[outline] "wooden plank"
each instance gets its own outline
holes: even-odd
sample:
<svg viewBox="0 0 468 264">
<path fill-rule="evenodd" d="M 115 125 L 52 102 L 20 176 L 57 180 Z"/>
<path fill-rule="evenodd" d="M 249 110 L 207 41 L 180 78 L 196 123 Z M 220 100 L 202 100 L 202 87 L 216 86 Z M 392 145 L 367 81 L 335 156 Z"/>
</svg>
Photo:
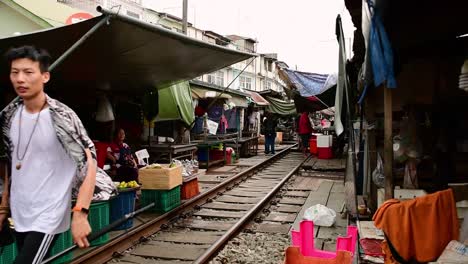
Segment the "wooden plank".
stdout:
<svg viewBox="0 0 468 264">
<path fill-rule="evenodd" d="M 229 203 L 211 202 L 213 203 L 209 203 L 202 205 L 202 208 L 211 209 L 229 210 L 236 211 L 245 211 L 249 210 L 254 206 L 250 204 L 235 204 Z"/>
<path fill-rule="evenodd" d="M 333 185 L 331 192 L 334 193 L 344 193 L 345 191 L 344 184 L 341 182 L 341 184 L 339 184 L 340 182 L 337 181 L 336 184 Z"/>
<path fill-rule="evenodd" d="M 264 175 L 260 176 L 255 176 L 250 179 L 254 180 L 262 181 L 281 180 L 283 177 L 283 175 Z"/>
<path fill-rule="evenodd" d="M 337 236 L 342 236 L 346 235 L 346 227 L 341 227 L 334 226 L 330 227 L 320 227 L 318 231 L 317 237 L 319 238 L 326 239 L 331 239 L 335 241 L 336 241 Z"/>
<path fill-rule="evenodd" d="M 318 189 L 314 191 L 310 192 L 309 196 L 306 200 L 301 210 L 297 216 L 295 221 L 293 225 L 294 230 L 299 230 L 299 224 L 302 219 L 303 219 L 304 211 L 308 208 L 316 204 L 321 204 L 325 205 L 328 199 L 328 193 L 330 192 L 334 182 L 322 180 L 320 185 Z M 315 234 L 317 233 L 318 229 L 315 229 Z"/>
<path fill-rule="evenodd" d="M 249 192 L 236 190 L 232 190 L 224 193 L 224 195 L 236 196 L 243 197 L 263 197 L 268 193 L 266 192 Z"/>
<path fill-rule="evenodd" d="M 218 183 L 223 181 L 223 177 L 222 179 L 219 175 L 203 175 L 198 177 L 198 181 L 204 183 L 202 182 L 207 182 Z"/>
<path fill-rule="evenodd" d="M 274 210 L 274 211 L 286 213 L 299 213 L 302 208 L 302 206 L 293 205 L 279 204 Z"/>
<path fill-rule="evenodd" d="M 258 182 L 260 183 L 244 183 L 241 185 L 239 185 L 243 188 L 263 188 L 269 190 L 270 190 L 276 186 L 276 184 L 269 184 Z"/>
<path fill-rule="evenodd" d="M 254 191 L 260 192 L 264 192 L 269 193 L 267 192 L 271 191 L 271 187 L 266 187 L 256 188 L 248 186 L 240 185 L 238 186 L 240 191 L 249 191 L 256 192 Z"/>
<path fill-rule="evenodd" d="M 279 222 L 284 222 L 293 223 L 296 217 L 296 215 L 294 214 L 281 213 L 275 212 L 271 212 L 265 219 L 266 221 Z"/>
<path fill-rule="evenodd" d="M 244 212 L 228 211 L 213 210 L 207 209 L 201 209 L 201 210 L 194 213 L 193 215 L 198 216 L 212 217 L 221 218 L 240 218 L 246 214 Z"/>
<path fill-rule="evenodd" d="M 393 132 L 392 123 L 393 119 L 392 98 L 392 89 L 387 88 L 386 85 L 383 85 L 384 93 L 384 158 L 383 162 L 384 164 L 385 186 L 385 200 L 391 199 L 394 197 L 393 178 Z"/>
<path fill-rule="evenodd" d="M 132 255 L 131 254 L 127 254 L 121 258 L 117 258 L 118 262 L 118 263 L 127 264 L 129 263 L 134 264 L 186 264 L 193 263 L 190 261 L 168 260 L 160 260 L 150 259 Z"/>
<path fill-rule="evenodd" d="M 210 245 L 205 245 L 202 249 L 200 245 L 184 244 L 178 244 L 154 241 L 137 247 L 130 254 L 143 257 L 159 258 L 166 259 L 196 260 L 201 254 L 203 254 Z"/>
<path fill-rule="evenodd" d="M 327 251 L 336 252 L 336 241 L 325 241 L 323 245 L 323 250 Z"/>
<path fill-rule="evenodd" d="M 304 198 L 291 198 L 285 197 L 287 198 L 283 198 L 278 202 L 282 204 L 295 205 L 303 205 L 305 203 L 306 199 Z"/>
<path fill-rule="evenodd" d="M 212 230 L 217 231 L 226 231 L 234 225 L 235 221 L 214 221 L 200 220 L 188 219 L 190 220 L 185 220 L 177 223 L 176 226 L 182 227 L 186 227 L 196 229 Z"/>
<path fill-rule="evenodd" d="M 306 191 L 289 191 L 285 193 L 284 196 L 290 196 L 303 197 L 307 198 L 310 192 Z"/>
<path fill-rule="evenodd" d="M 270 233 L 277 234 L 288 234 L 290 229 L 290 225 L 280 224 L 264 223 L 260 223 L 262 224 L 259 224 L 254 228 L 256 232 Z"/>
<path fill-rule="evenodd" d="M 225 195 L 224 195 L 217 198 L 216 199 L 217 202 L 234 203 L 253 204 L 255 204 L 261 200 L 261 198 L 256 198 L 240 197 Z"/>
<path fill-rule="evenodd" d="M 320 186 L 323 179 L 319 179 L 308 177 L 296 177 L 294 183 L 290 186 L 288 186 L 288 190 L 302 190 L 317 191 Z"/>
<path fill-rule="evenodd" d="M 176 242 L 181 243 L 206 244 L 212 244 L 221 237 L 222 233 L 218 232 L 208 232 L 194 231 L 190 230 L 185 232 L 160 232 L 155 235 L 152 239 L 158 241 Z"/>
</svg>

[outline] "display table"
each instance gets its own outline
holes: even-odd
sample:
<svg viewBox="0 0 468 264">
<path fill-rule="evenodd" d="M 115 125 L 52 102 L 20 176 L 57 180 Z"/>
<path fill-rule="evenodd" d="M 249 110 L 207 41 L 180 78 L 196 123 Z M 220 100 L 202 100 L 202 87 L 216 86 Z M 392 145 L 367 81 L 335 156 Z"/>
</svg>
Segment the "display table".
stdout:
<svg viewBox="0 0 468 264">
<path fill-rule="evenodd" d="M 204 169 L 209 169 L 209 167 L 219 164 L 223 164 L 223 166 L 226 162 L 226 145 L 224 140 L 208 140 L 206 141 L 199 140 L 195 141 L 191 141 L 196 144 L 198 144 L 195 146 L 197 146 L 199 154 L 199 158 L 198 160 L 199 164 L 199 168 Z M 220 145 L 218 144 L 222 144 L 223 148 L 223 159 L 216 160 L 212 160 L 212 158 L 210 154 L 210 149 L 215 146 Z M 200 153 L 204 153 L 203 154 L 204 159 L 200 161 Z"/>
<path fill-rule="evenodd" d="M 258 138 L 260 137 L 255 136 L 253 137 L 243 137 L 239 139 L 235 139 L 229 140 L 226 144 L 226 145 L 235 149 L 236 149 L 236 153 L 238 153 L 239 157 L 243 158 L 247 158 L 252 156 L 256 156 L 258 153 Z M 240 144 L 240 149 L 239 147 Z"/>
<path fill-rule="evenodd" d="M 236 138 L 238 137 L 238 133 L 226 133 L 224 134 L 220 134 L 212 135 L 210 134 L 206 136 L 206 139 L 204 134 L 201 134 L 195 135 L 196 141 L 205 140 L 211 141 L 214 140 L 214 141 L 219 140 L 223 140 Z"/>
<path fill-rule="evenodd" d="M 159 161 L 160 162 L 166 161 L 168 163 L 174 159 L 179 159 L 179 160 L 184 158 L 193 160 L 195 151 L 197 150 L 197 144 L 174 144 L 162 143 L 160 144 L 155 144 L 150 146 L 146 145 L 142 145 L 142 147 L 147 149 L 153 162 Z"/>
</svg>

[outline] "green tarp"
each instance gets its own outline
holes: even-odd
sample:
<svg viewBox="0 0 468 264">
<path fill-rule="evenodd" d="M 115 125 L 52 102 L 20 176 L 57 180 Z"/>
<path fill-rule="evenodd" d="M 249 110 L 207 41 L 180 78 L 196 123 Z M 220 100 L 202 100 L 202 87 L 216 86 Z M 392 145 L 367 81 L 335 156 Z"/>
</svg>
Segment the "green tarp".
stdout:
<svg viewBox="0 0 468 264">
<path fill-rule="evenodd" d="M 279 99 L 272 97 L 266 97 L 266 99 L 270 104 L 266 107 L 266 111 L 277 114 L 282 115 L 293 115 L 297 114 L 296 109 L 294 103 L 289 103 Z"/>
<path fill-rule="evenodd" d="M 188 127 L 192 124 L 195 118 L 194 113 L 194 109 L 192 103 L 192 99 L 190 86 L 188 81 L 183 81 L 165 88 L 159 89 L 159 113 L 156 119 L 156 122 L 160 121 L 177 120 L 182 120 Z"/>
</svg>

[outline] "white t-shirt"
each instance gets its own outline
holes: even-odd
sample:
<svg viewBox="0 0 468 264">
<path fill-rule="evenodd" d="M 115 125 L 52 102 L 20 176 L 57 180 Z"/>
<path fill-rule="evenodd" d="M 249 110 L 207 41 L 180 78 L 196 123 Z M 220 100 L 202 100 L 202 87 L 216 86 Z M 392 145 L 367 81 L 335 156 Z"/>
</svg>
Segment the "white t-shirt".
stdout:
<svg viewBox="0 0 468 264">
<path fill-rule="evenodd" d="M 16 166 L 19 162 L 17 156 L 17 151 L 19 127 L 19 114 L 21 110 L 20 107 L 13 118 L 10 136 L 13 143 L 12 162 L 12 180 L 10 198 L 11 211 L 16 231 L 21 232 L 35 231 L 50 234 L 56 234 L 64 232 L 70 228 L 71 208 L 71 200 L 72 180 L 76 173 L 77 168 L 75 163 L 65 151 L 58 140 L 55 129 L 52 122 L 51 115 L 48 108 L 42 110 L 37 126 L 23 160 L 21 162 L 21 168 L 17 171 Z M 21 125 L 21 143 L 19 151 L 20 159 L 23 154 L 39 113 L 32 114 L 23 109 Z"/>
</svg>

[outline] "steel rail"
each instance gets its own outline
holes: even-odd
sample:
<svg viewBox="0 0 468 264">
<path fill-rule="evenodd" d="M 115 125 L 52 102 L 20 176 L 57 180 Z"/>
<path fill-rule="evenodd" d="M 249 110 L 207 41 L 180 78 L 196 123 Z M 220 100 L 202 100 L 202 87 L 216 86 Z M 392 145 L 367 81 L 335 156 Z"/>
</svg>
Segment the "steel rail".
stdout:
<svg viewBox="0 0 468 264">
<path fill-rule="evenodd" d="M 186 201 L 178 207 L 170 211 L 136 227 L 131 229 L 124 233 L 114 238 L 104 245 L 94 248 L 72 260 L 71 264 L 86 263 L 94 264 L 99 263 L 104 263 L 112 259 L 114 255 L 136 245 L 141 240 L 165 228 L 168 223 L 181 216 L 184 211 L 195 208 L 206 203 L 212 198 L 217 196 L 224 191 L 229 190 L 237 183 L 245 180 L 253 175 L 256 171 L 261 170 L 268 164 L 287 154 L 297 143 L 280 151 L 268 159 L 237 174 L 217 185 L 211 189 L 191 199 Z"/>
</svg>

